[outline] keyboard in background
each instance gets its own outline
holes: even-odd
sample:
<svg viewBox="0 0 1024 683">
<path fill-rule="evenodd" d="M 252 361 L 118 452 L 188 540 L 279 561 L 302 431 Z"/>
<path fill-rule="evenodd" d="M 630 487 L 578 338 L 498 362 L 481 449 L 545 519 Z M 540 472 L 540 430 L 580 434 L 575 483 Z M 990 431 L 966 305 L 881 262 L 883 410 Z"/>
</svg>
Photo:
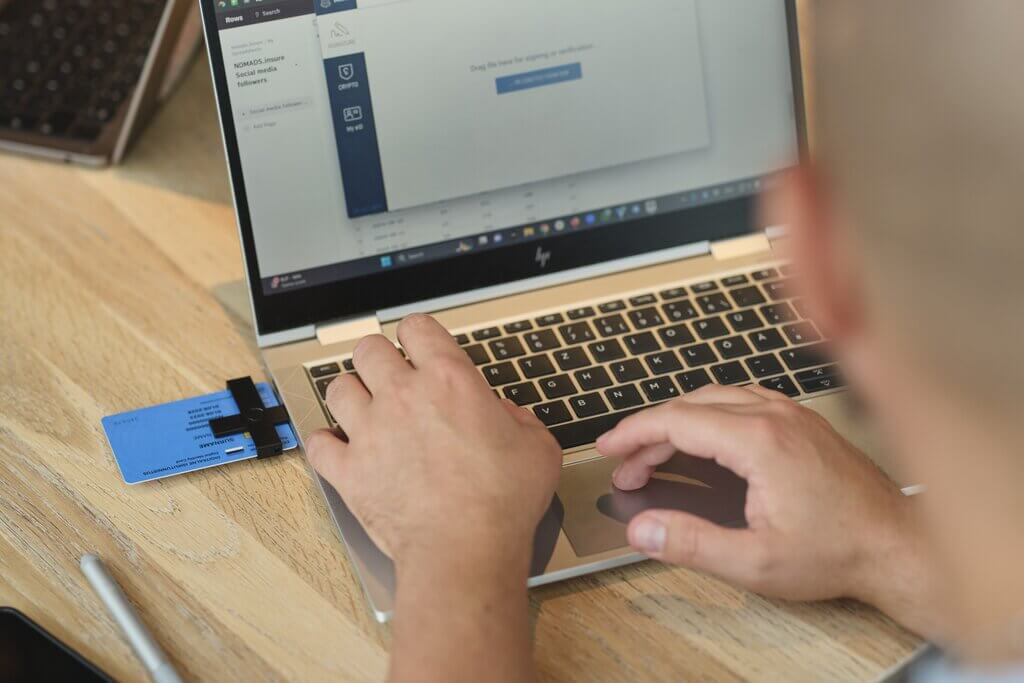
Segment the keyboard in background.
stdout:
<svg viewBox="0 0 1024 683">
<path fill-rule="evenodd" d="M 656 291 L 633 293 L 623 298 L 592 302 L 516 320 L 457 331 L 455 337 L 497 394 L 533 411 L 566 450 L 591 444 L 626 416 L 710 384 L 733 385 L 758 384 L 799 400 L 843 388 L 844 383 L 802 301 L 793 297 L 788 266 L 761 268 L 712 280 L 683 284 L 668 284 Z M 311 364 L 306 369 L 329 420 L 334 423 L 324 403 L 328 384 L 340 374 L 355 372 L 350 357 Z"/>
<path fill-rule="evenodd" d="M 106 124 L 114 119 L 138 82 L 160 18 L 166 4 L 161 0 L 15 0 L 5 4 L 0 1 L 0 130 L 36 133 L 57 138 L 92 141 L 100 136 Z"/>
</svg>

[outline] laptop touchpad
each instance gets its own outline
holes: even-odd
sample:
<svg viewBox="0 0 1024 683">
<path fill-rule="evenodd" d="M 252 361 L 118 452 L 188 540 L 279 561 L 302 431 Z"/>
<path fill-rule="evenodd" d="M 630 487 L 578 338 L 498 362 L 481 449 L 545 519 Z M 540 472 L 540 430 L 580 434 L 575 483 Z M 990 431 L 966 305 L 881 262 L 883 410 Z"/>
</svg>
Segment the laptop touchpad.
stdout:
<svg viewBox="0 0 1024 683">
<path fill-rule="evenodd" d="M 620 491 L 611 482 L 611 475 L 619 461 L 601 458 L 569 466 L 563 470 L 558 496 L 564 505 L 563 528 L 576 554 L 581 557 L 602 553 L 627 545 L 626 528 L 630 520 L 639 513 L 649 509 L 670 509 L 688 512 L 724 526 L 745 527 L 746 481 L 712 461 L 678 453 L 657 470 L 649 483 L 642 489 L 632 492 Z"/>
</svg>

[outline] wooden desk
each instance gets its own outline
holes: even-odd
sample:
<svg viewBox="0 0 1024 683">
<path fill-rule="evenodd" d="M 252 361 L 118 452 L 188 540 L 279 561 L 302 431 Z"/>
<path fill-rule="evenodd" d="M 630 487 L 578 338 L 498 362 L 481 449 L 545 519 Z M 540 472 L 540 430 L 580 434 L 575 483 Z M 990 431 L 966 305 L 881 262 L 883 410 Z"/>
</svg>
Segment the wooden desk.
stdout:
<svg viewBox="0 0 1024 683">
<path fill-rule="evenodd" d="M 101 430 L 102 415 L 216 390 L 227 377 L 257 373 L 261 363 L 249 329 L 211 293 L 218 284 L 243 277 L 206 64 L 200 59 L 182 89 L 145 134 L 123 167 L 98 172 L 10 157 L 0 158 L 0 604 L 17 606 L 120 680 L 146 681 L 144 672 L 78 570 L 79 555 L 99 551 L 187 680 L 375 680 L 387 671 L 388 629 L 373 622 L 353 573 L 301 455 L 241 464 L 136 487 L 123 485 Z M 538 667 L 546 680 L 869 680 L 911 652 L 918 640 L 877 612 L 850 601 L 808 605 L 766 600 L 696 573 L 645 563 L 532 591 Z"/>
</svg>

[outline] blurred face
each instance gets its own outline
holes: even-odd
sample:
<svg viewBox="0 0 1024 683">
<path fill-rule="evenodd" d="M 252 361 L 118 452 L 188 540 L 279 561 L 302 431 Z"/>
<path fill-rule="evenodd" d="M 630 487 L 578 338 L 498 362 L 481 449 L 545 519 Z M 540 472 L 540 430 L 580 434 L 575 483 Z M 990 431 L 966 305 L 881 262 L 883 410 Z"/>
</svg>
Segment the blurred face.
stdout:
<svg viewBox="0 0 1024 683">
<path fill-rule="evenodd" d="M 884 299 L 872 291 L 869 251 L 858 243 L 856 229 L 833 198 L 825 180 L 811 167 L 792 172 L 782 190 L 765 205 L 773 220 L 790 226 L 789 254 L 801 277 L 803 294 L 821 331 L 834 341 L 836 355 L 847 376 L 896 455 L 901 472 L 898 478 L 927 484 L 928 494 L 920 498 L 922 512 L 945 584 L 943 598 L 948 599 L 952 621 L 962 626 L 965 633 L 983 632 L 993 613 L 998 613 L 1006 596 L 979 580 L 980 568 L 1006 549 L 1005 529 L 991 523 L 995 520 L 1016 524 L 999 506 L 1018 497 L 1016 478 L 987 465 L 1012 441 L 988 427 L 983 411 L 977 412 L 935 369 L 925 366 L 920 349 L 930 341 L 927 334 L 910 329 L 898 315 L 888 312 Z"/>
</svg>

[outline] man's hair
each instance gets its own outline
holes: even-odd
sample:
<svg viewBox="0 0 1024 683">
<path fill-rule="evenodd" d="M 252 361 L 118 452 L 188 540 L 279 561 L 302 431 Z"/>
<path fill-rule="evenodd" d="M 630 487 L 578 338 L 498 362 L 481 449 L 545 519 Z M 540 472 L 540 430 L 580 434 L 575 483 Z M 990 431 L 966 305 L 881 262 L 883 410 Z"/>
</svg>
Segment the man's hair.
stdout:
<svg viewBox="0 0 1024 683">
<path fill-rule="evenodd" d="M 915 341 L 931 366 L 968 400 L 1017 412 L 1024 394 L 1024 178 L 1024 0 L 820 0 L 810 6 L 812 147 L 841 213 L 856 230 L 850 236 L 865 256 L 869 302 L 899 326 L 898 334 Z"/>
</svg>

